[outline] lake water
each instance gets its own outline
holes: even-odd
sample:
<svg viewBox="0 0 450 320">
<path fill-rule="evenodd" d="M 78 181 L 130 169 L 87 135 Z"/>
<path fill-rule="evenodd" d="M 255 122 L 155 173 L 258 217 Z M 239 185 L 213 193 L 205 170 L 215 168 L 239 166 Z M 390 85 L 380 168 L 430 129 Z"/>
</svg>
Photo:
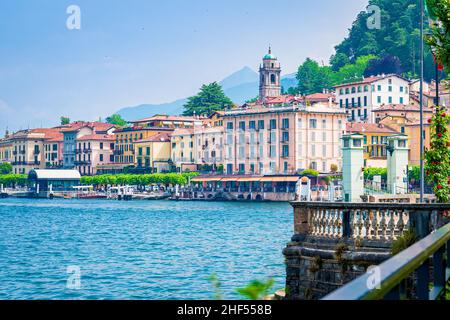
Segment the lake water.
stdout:
<svg viewBox="0 0 450 320">
<path fill-rule="evenodd" d="M 240 203 L 149 201 L 136 201 L 126 202 L 99 200 L 47 200 L 15 199 L 0 199 L 0 299 L 213 299 L 215 290 L 208 277 L 215 273 L 220 281 L 224 298 L 239 299 L 234 289 L 244 286 L 254 279 L 263 280 L 273 277 L 277 283 L 273 290 L 284 288 L 285 270 L 282 250 L 293 234 L 293 210 L 288 203 Z M 78 269 L 81 274 L 77 283 Z"/>
</svg>

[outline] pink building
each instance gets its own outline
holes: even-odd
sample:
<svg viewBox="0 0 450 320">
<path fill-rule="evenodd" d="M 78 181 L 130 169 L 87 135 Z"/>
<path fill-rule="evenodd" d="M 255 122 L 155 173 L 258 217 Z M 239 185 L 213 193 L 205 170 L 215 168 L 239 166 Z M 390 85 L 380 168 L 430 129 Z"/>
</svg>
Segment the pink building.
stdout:
<svg viewBox="0 0 450 320">
<path fill-rule="evenodd" d="M 91 134 L 79 137 L 76 141 L 76 154 L 75 165 L 77 170 L 83 175 L 95 175 L 97 172 L 97 166 L 112 163 L 114 162 L 114 149 L 115 139 L 114 135 L 102 134 Z"/>
</svg>

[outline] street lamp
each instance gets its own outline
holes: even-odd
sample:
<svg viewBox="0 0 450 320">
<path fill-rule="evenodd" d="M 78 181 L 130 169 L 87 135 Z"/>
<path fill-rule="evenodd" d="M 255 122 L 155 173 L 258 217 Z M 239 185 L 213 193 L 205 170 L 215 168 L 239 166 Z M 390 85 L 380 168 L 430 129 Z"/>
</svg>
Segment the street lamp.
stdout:
<svg viewBox="0 0 450 320">
<path fill-rule="evenodd" d="M 420 0 L 421 10 L 420 17 L 421 15 L 420 22 L 420 39 L 421 43 L 420 64 L 420 136 L 420 175 L 421 179 L 420 184 L 420 203 L 423 203 L 424 199 L 424 189 L 425 185 L 424 182 L 425 178 L 424 169 L 424 136 L 423 132 L 424 128 L 423 115 L 423 93 L 424 71 L 424 0 Z"/>
</svg>

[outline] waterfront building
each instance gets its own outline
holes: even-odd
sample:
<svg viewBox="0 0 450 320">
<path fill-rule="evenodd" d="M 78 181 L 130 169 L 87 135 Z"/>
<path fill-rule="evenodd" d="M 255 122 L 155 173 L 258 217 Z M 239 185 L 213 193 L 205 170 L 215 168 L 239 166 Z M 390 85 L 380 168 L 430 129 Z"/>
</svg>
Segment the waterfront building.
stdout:
<svg viewBox="0 0 450 320">
<path fill-rule="evenodd" d="M 161 133 L 145 139 L 135 141 L 135 163 L 136 169 L 146 173 L 155 173 L 168 172 L 172 170 L 171 151 L 171 141 L 170 134 L 166 133 Z"/>
<path fill-rule="evenodd" d="M 151 117 L 143 119 L 129 122 L 135 126 L 141 127 L 160 128 L 167 128 L 171 129 L 180 128 L 192 128 L 195 126 L 199 126 L 203 125 L 203 120 L 206 117 L 194 116 L 196 117 L 183 116 L 161 115 L 156 115 Z"/>
<path fill-rule="evenodd" d="M 145 127 L 134 125 L 135 126 L 118 129 L 114 132 L 115 140 L 114 161 L 115 163 L 113 167 L 109 166 L 115 172 L 121 172 L 125 167 L 134 166 L 136 162 L 135 155 L 135 142 L 138 141 L 148 139 L 154 136 L 166 133 L 167 134 L 171 134 L 175 129 L 166 127 Z"/>
<path fill-rule="evenodd" d="M 61 127 L 57 127 L 55 128 L 42 128 L 23 130 L 17 132 L 11 135 L 10 139 L 12 143 L 12 150 L 13 157 L 12 164 L 14 173 L 26 174 L 33 169 L 45 169 L 47 164 L 46 161 L 45 146 L 50 141 L 59 137 L 61 133 Z"/>
<path fill-rule="evenodd" d="M 224 127 L 224 171 L 228 174 L 250 174 L 254 175 L 275 174 L 294 174 L 309 168 L 325 173 L 341 169 L 342 165 L 340 139 L 345 130 L 346 112 L 335 105 L 327 93 L 327 103 L 320 102 L 306 105 L 302 96 L 283 95 L 278 91 L 279 81 L 280 64 L 270 51 L 263 59 L 263 64 L 260 68 L 260 99 L 253 103 L 249 103 L 237 108 L 225 111 L 223 123 Z"/>
<path fill-rule="evenodd" d="M 178 128 L 174 130 L 171 136 L 171 158 L 175 167 L 177 172 L 197 171 L 197 165 L 195 160 L 195 156 L 197 148 L 197 144 L 195 142 L 194 132 L 194 128 Z"/>
<path fill-rule="evenodd" d="M 0 139 L 0 164 L 5 162 L 10 163 L 13 161 L 13 144 L 8 135 L 6 135 L 4 139 Z"/>
<path fill-rule="evenodd" d="M 114 162 L 114 143 L 115 139 L 114 135 L 102 134 L 81 135 L 76 141 L 76 151 L 75 168 L 83 175 L 97 175 L 98 167 L 100 166 Z"/>
<path fill-rule="evenodd" d="M 81 148 L 77 149 L 78 141 L 80 139 L 84 136 L 99 135 L 108 135 L 112 134 L 116 130 L 116 126 L 111 124 L 99 122 L 83 122 L 81 121 L 72 123 L 61 130 L 63 134 L 63 146 L 63 167 L 66 169 L 73 169 L 77 167 L 76 161 L 78 156 L 82 150 Z M 92 172 L 92 168 L 89 168 L 88 172 Z M 86 149 L 90 149 L 88 144 Z"/>
<path fill-rule="evenodd" d="M 364 162 L 364 167 L 381 167 L 385 168 L 387 165 L 387 145 L 388 137 L 399 134 L 398 132 L 392 128 L 383 124 L 363 123 L 347 123 L 346 130 L 347 134 L 360 134 L 363 138 Z"/>
<path fill-rule="evenodd" d="M 35 196 L 43 198 L 53 197 L 53 193 L 58 192 L 68 192 L 74 191 L 73 187 L 79 185 L 81 178 L 80 173 L 76 170 L 53 170 L 31 169 L 28 175 L 28 180 L 32 186 L 31 190 Z"/>
<path fill-rule="evenodd" d="M 44 151 L 44 155 L 45 167 L 48 169 L 53 169 L 62 168 L 63 162 L 63 157 L 64 137 L 61 132 L 57 132 L 51 137 L 43 141 L 45 142 L 43 147 Z"/>
<path fill-rule="evenodd" d="M 202 171 L 217 171 L 218 167 L 223 166 L 223 138 L 224 130 L 222 126 L 211 127 L 207 126 L 194 127 L 194 142 L 196 145 L 195 160 L 194 160 L 198 167 Z"/>
<path fill-rule="evenodd" d="M 225 136 L 225 173 L 230 174 L 293 174 L 311 168 L 323 173 L 334 171 L 333 167 L 338 170 L 342 167 L 340 139 L 345 130 L 346 113 L 332 105 L 316 104 L 312 106 L 297 105 L 278 107 L 255 106 L 251 108 L 243 108 L 227 111 L 224 116 Z"/>
<path fill-rule="evenodd" d="M 336 91 L 336 100 L 341 108 L 347 111 L 349 121 L 356 122 L 366 122 L 375 123 L 375 118 L 372 110 L 384 104 L 403 104 L 408 105 L 410 101 L 409 88 L 409 81 L 400 76 L 393 74 L 365 78 L 361 81 L 346 84 L 342 84 L 335 87 Z"/>
</svg>

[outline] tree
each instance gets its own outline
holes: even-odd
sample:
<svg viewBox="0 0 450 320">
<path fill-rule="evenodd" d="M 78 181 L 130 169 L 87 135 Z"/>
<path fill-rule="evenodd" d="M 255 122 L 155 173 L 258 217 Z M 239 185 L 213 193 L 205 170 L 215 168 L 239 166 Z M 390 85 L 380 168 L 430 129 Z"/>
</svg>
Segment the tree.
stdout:
<svg viewBox="0 0 450 320">
<path fill-rule="evenodd" d="M 431 28 L 432 33 L 426 38 L 427 42 L 432 48 L 434 51 L 437 61 L 443 65 L 447 74 L 450 74 L 450 5 L 450 1 L 434 0 L 427 0 L 427 10 L 431 18 L 435 21 Z"/>
<path fill-rule="evenodd" d="M 206 85 L 202 86 L 199 93 L 195 96 L 190 97 L 187 102 L 184 106 L 184 110 L 183 115 L 187 116 L 198 115 L 202 115 L 204 114 L 209 115 L 216 111 L 223 110 L 227 107 L 231 107 L 233 103 L 224 93 L 221 86 L 216 82 Z"/>
<path fill-rule="evenodd" d="M 425 168 L 427 181 L 433 185 L 433 189 L 438 203 L 449 203 L 450 183 L 449 173 L 450 171 L 450 139 L 447 127 L 450 122 L 450 116 L 446 114 L 444 108 L 438 107 L 437 108 L 436 112 L 429 121 L 430 125 L 431 136 L 430 149 L 425 151 Z"/>
<path fill-rule="evenodd" d="M 350 60 L 346 54 L 342 53 L 337 53 L 331 57 L 330 60 L 331 69 L 336 72 L 340 70 L 339 69 L 348 64 L 350 64 Z"/>
<path fill-rule="evenodd" d="M 66 125 L 70 124 L 70 118 L 62 116 L 61 115 L 60 120 L 61 125 Z"/>
<path fill-rule="evenodd" d="M 401 75 L 402 73 L 401 62 L 399 58 L 389 54 L 387 54 L 382 57 L 373 59 L 368 62 L 368 65 L 364 72 L 364 77 L 374 76 L 384 74 L 396 74 Z"/>
<path fill-rule="evenodd" d="M 13 168 L 11 164 L 7 162 L 3 163 L 1 163 L 0 166 L 0 174 L 4 175 L 12 173 Z"/>
<path fill-rule="evenodd" d="M 378 6 L 381 10 L 381 28 L 369 29 L 367 21 L 374 13 L 364 11 L 359 14 L 353 23 L 348 35 L 340 44 L 335 47 L 336 51 L 335 56 L 342 54 L 346 55 L 353 64 L 358 57 L 370 54 L 381 57 L 388 54 L 400 58 L 402 71 L 412 77 L 418 75 L 420 70 L 420 8 L 419 1 L 415 0 L 369 0 L 369 5 L 373 5 Z M 425 78 L 428 80 L 433 79 L 434 74 L 433 59 L 430 48 L 425 48 Z M 448 0 L 427 0 L 436 3 L 448 3 Z M 425 32 L 429 31 L 427 25 Z"/>
<path fill-rule="evenodd" d="M 332 70 L 328 67 L 322 67 L 315 61 L 309 58 L 307 58 L 305 62 L 298 68 L 297 76 L 296 77 L 298 81 L 298 92 L 303 95 L 313 94 L 314 93 L 321 92 L 325 88 L 330 88 L 332 85 Z"/>
<path fill-rule="evenodd" d="M 109 117 L 106 118 L 106 122 L 110 124 L 116 125 L 120 127 L 123 127 L 127 125 L 127 121 L 122 118 L 119 114 L 114 114 Z"/>
</svg>

